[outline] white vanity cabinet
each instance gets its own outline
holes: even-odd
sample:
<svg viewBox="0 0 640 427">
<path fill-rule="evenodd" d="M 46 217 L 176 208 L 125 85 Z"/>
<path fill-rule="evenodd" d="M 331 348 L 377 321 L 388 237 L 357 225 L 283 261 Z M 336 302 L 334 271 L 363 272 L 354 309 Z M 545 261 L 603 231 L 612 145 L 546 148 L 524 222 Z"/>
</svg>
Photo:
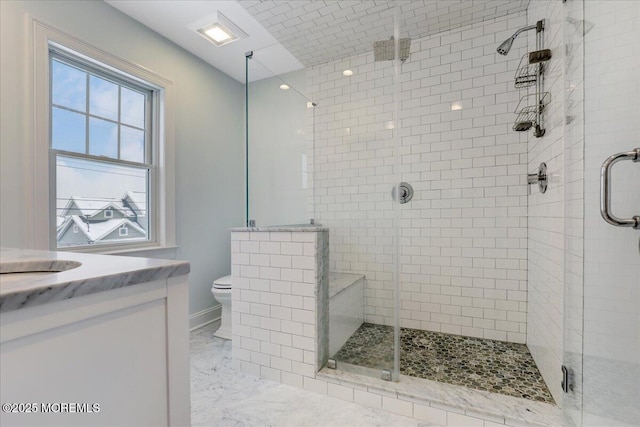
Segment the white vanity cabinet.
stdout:
<svg viewBox="0 0 640 427">
<path fill-rule="evenodd" d="M 190 404 L 188 334 L 188 274 L 182 274 L 72 297 L 0 312 L 0 400 L 3 405 L 0 420 L 1 426 L 188 426 L 190 422 Z M 83 286 L 92 286 L 90 281 L 74 289 L 79 293 Z"/>
</svg>

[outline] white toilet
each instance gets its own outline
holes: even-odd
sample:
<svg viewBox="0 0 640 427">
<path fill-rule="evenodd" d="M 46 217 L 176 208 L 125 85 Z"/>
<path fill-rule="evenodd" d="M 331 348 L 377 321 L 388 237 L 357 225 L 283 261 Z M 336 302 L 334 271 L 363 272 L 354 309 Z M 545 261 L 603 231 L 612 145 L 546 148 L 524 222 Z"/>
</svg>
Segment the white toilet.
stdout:
<svg viewBox="0 0 640 427">
<path fill-rule="evenodd" d="M 232 276 L 228 275 L 215 280 L 211 290 L 213 295 L 218 302 L 222 305 L 221 324 L 220 326 L 214 334 L 215 337 L 232 340 L 232 323 L 231 307 L 232 299 L 231 280 Z"/>
</svg>

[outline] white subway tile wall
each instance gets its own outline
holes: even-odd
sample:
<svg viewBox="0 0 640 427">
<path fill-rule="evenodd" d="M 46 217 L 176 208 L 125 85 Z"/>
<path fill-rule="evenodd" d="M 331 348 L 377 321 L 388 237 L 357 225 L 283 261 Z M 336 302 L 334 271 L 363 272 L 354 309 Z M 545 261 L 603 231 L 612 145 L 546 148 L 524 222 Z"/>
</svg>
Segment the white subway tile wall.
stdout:
<svg viewBox="0 0 640 427">
<path fill-rule="evenodd" d="M 318 105 L 315 109 L 314 181 L 316 220 L 330 228 L 330 270 L 365 274 L 365 320 L 376 324 L 393 324 L 393 274 L 395 262 L 395 225 L 391 190 L 397 173 L 416 190 L 412 202 L 400 207 L 400 256 L 401 326 L 522 343 L 526 341 L 527 279 L 527 136 L 511 130 L 519 94 L 513 87 L 513 78 L 521 56 L 526 52 L 526 40 L 517 40 L 509 56 L 497 55 L 496 46 L 528 23 L 524 11 L 412 41 L 410 59 L 401 66 L 399 124 L 395 115 L 393 61 L 375 62 L 371 53 L 306 69 L 309 95 Z M 394 132 L 398 130 L 401 143 L 400 152 L 396 154 Z M 400 171 L 394 170 L 397 154 L 401 159 Z M 354 71 L 351 77 L 342 76 L 345 69 Z"/>
<path fill-rule="evenodd" d="M 561 402 L 561 375 L 563 340 L 563 306 L 565 252 L 565 174 L 561 173 L 565 169 L 564 149 L 564 82 L 563 78 L 564 48 L 563 26 L 564 18 L 562 2 L 544 0 L 530 3 L 527 24 L 532 25 L 541 19 L 545 19 L 544 47 L 552 50 L 552 59 L 545 64 L 545 90 L 551 94 L 551 100 L 544 110 L 545 135 L 541 138 L 534 137 L 532 132 L 528 132 L 528 172 L 533 173 L 543 161 L 547 164 L 550 179 L 547 191 L 543 194 L 539 192 L 537 185 L 532 185 L 529 199 L 528 292 L 527 323 L 527 344 L 540 371 L 556 402 Z M 532 31 L 529 40 L 529 51 L 535 51 L 535 38 Z"/>
<path fill-rule="evenodd" d="M 324 354 L 321 348 L 324 337 L 319 330 L 327 315 L 318 306 L 327 302 L 316 294 L 318 275 L 322 273 L 322 256 L 318 257 L 318 246 L 324 244 L 323 237 L 326 232 L 235 232 L 231 232 L 233 297 L 232 314 L 232 327 L 234 368 L 279 382 L 311 389 L 315 387 L 303 377 L 314 378 L 319 365 L 318 356 Z"/>
</svg>

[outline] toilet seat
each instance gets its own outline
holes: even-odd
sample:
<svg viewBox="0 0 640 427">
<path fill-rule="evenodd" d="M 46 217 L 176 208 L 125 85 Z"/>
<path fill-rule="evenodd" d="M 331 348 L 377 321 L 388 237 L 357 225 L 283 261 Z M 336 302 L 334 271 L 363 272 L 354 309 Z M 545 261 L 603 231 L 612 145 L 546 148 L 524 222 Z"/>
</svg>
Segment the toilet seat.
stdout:
<svg viewBox="0 0 640 427">
<path fill-rule="evenodd" d="M 221 316 L 221 322 L 220 326 L 213 335 L 217 337 L 229 340 L 232 339 L 232 315 L 231 308 L 232 302 L 231 275 L 228 275 L 215 280 L 212 287 L 211 291 L 213 295 L 222 307 Z"/>
<path fill-rule="evenodd" d="M 213 289 L 226 290 L 231 289 L 231 280 L 232 276 L 228 275 L 215 280 L 213 283 Z"/>
</svg>

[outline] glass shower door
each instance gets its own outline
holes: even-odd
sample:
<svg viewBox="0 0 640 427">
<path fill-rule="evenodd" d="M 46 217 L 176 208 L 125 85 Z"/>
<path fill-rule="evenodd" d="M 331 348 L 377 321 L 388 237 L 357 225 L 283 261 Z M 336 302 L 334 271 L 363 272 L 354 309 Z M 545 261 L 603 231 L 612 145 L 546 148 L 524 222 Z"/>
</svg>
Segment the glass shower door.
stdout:
<svg viewBox="0 0 640 427">
<path fill-rule="evenodd" d="M 397 345 L 399 331 L 397 319 L 397 286 L 398 210 L 391 193 L 398 176 L 398 128 L 397 124 L 399 59 L 395 52 L 398 38 L 396 13 L 399 7 L 395 2 L 362 2 L 358 8 L 372 10 L 366 20 L 371 27 L 366 40 L 352 40 L 363 50 L 341 59 L 309 67 L 311 98 L 317 103 L 314 139 L 314 169 L 316 220 L 330 232 L 329 341 L 329 367 L 388 380 L 397 380 L 399 371 Z M 344 24 L 334 23 L 331 30 L 347 31 L 361 19 L 352 12 L 346 15 Z M 374 54 L 375 46 L 385 46 L 385 55 Z"/>
<path fill-rule="evenodd" d="M 580 197 L 574 197 L 568 204 L 568 213 L 567 290 L 565 294 L 565 364 L 568 374 L 563 408 L 573 425 L 594 426 L 636 426 L 640 417 L 640 252 L 639 247 L 640 225 L 634 227 L 640 218 L 640 55 L 640 1 L 576 1 L 567 2 L 565 16 L 568 47 L 568 119 L 577 119 L 577 126 L 568 120 L 567 133 L 568 178 L 579 178 L 579 170 L 583 164 L 583 188 L 584 226 L 582 230 L 575 227 L 582 212 L 574 208 L 580 205 Z M 583 280 L 582 296 L 578 285 Z M 585 72 L 580 76 L 580 62 Z M 582 106 L 580 96 L 582 92 L 584 97 Z"/>
<path fill-rule="evenodd" d="M 610 156 L 640 148 L 640 1 L 584 1 L 584 22 L 593 27 L 585 34 L 585 248 L 583 388 L 583 426 L 607 425 L 611 426 L 637 425 L 640 415 L 640 256 L 639 248 L 640 229 L 627 226 L 614 226 L 604 221 L 599 205 L 602 188 L 598 191 L 602 165 Z M 640 216 L 640 163 L 638 159 L 612 165 L 610 180 L 611 201 L 605 207 L 615 216 L 624 219 Z"/>
</svg>

